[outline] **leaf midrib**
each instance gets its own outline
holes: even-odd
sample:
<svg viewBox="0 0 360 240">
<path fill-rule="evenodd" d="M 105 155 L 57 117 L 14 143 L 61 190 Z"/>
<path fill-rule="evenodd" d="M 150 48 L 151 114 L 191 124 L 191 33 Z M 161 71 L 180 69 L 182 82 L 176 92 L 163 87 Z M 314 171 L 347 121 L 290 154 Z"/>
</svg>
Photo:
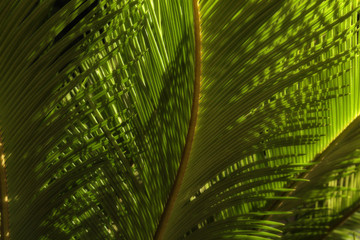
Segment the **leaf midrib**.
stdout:
<svg viewBox="0 0 360 240">
<path fill-rule="evenodd" d="M 191 112 L 191 116 L 189 124 L 188 132 L 180 164 L 174 183 L 167 201 L 165 207 L 154 236 L 154 240 L 159 240 L 163 239 L 164 234 L 173 209 L 181 187 L 185 173 L 189 160 L 193 142 L 197 120 L 198 110 L 199 106 L 200 92 L 201 68 L 201 38 L 200 19 L 199 6 L 197 0 L 193 0 L 194 31 L 195 41 L 195 78 L 194 83 L 193 102 Z"/>
</svg>

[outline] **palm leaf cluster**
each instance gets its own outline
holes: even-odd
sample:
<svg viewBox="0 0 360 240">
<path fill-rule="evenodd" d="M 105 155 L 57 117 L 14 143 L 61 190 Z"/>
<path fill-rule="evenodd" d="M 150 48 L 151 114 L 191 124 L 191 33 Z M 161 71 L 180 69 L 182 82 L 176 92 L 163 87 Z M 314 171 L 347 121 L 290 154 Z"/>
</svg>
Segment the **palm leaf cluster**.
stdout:
<svg viewBox="0 0 360 240">
<path fill-rule="evenodd" d="M 359 234 L 360 185 L 359 48 L 359 2 L 355 0 L 299 0 L 235 1 L 201 0 L 197 9 L 197 1 L 183 0 L 1 0 L 0 5 L 0 118 L 1 146 L 6 162 L 1 168 L 1 239 L 35 239 L 323 239 L 352 239 Z"/>
</svg>

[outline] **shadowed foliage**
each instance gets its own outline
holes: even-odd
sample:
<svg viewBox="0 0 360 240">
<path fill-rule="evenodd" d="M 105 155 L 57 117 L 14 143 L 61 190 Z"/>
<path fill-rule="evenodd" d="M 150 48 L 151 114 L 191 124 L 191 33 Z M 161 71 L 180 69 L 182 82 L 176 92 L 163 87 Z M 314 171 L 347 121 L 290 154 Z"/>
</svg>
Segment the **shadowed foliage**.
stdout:
<svg viewBox="0 0 360 240">
<path fill-rule="evenodd" d="M 0 127 L 1 137 L 0 156 L 5 155 L 6 165 L 1 164 L 1 238 L 21 240 L 56 239 L 281 239 L 352 239 L 359 234 L 360 185 L 359 48 L 359 2 L 355 0 L 303 0 L 233 1 L 201 0 L 197 9 L 197 1 L 179 0 L 1 0 L 0 5 Z M 200 98 L 195 87 L 200 83 Z M 198 104 L 198 114 L 191 111 Z M 184 150 L 191 148 L 190 156 Z"/>
</svg>

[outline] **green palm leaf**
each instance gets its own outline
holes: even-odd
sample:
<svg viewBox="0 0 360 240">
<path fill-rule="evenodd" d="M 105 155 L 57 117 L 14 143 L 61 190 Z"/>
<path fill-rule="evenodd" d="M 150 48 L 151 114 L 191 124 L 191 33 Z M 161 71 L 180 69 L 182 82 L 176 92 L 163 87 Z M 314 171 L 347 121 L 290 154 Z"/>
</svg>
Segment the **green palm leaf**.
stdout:
<svg viewBox="0 0 360 240">
<path fill-rule="evenodd" d="M 253 1 L 201 1 L 198 10 L 197 1 L 159 0 L 66 0 L 15 1 L 5 0 L 0 3 L 0 83 L 0 120 L 1 140 L 7 168 L 1 167 L 1 238 L 18 239 L 300 239 L 344 236 L 355 232 L 350 223 L 355 222 L 359 205 L 359 163 L 358 136 L 359 126 L 358 20 L 359 2 L 354 0 L 334 1 L 313 0 Z"/>
</svg>

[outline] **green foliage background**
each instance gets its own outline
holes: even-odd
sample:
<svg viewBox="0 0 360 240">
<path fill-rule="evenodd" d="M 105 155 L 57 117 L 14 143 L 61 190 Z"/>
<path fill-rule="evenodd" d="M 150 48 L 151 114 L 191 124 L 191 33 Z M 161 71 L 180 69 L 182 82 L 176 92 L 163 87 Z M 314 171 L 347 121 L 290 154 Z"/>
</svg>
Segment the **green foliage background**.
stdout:
<svg viewBox="0 0 360 240">
<path fill-rule="evenodd" d="M 12 239 L 153 239 L 179 167 L 190 120 L 195 72 L 193 3 L 189 0 L 1 0 L 0 8 L 0 126 L 5 155 L 8 187 L 10 235 Z M 360 207 L 359 138 L 359 2 L 355 0 L 268 0 L 262 1 L 200 0 L 202 46 L 202 71 L 200 104 L 195 136 L 189 163 L 170 219 L 167 223 L 164 239 L 342 239 L 352 239 L 359 225 L 358 211 Z"/>
</svg>

